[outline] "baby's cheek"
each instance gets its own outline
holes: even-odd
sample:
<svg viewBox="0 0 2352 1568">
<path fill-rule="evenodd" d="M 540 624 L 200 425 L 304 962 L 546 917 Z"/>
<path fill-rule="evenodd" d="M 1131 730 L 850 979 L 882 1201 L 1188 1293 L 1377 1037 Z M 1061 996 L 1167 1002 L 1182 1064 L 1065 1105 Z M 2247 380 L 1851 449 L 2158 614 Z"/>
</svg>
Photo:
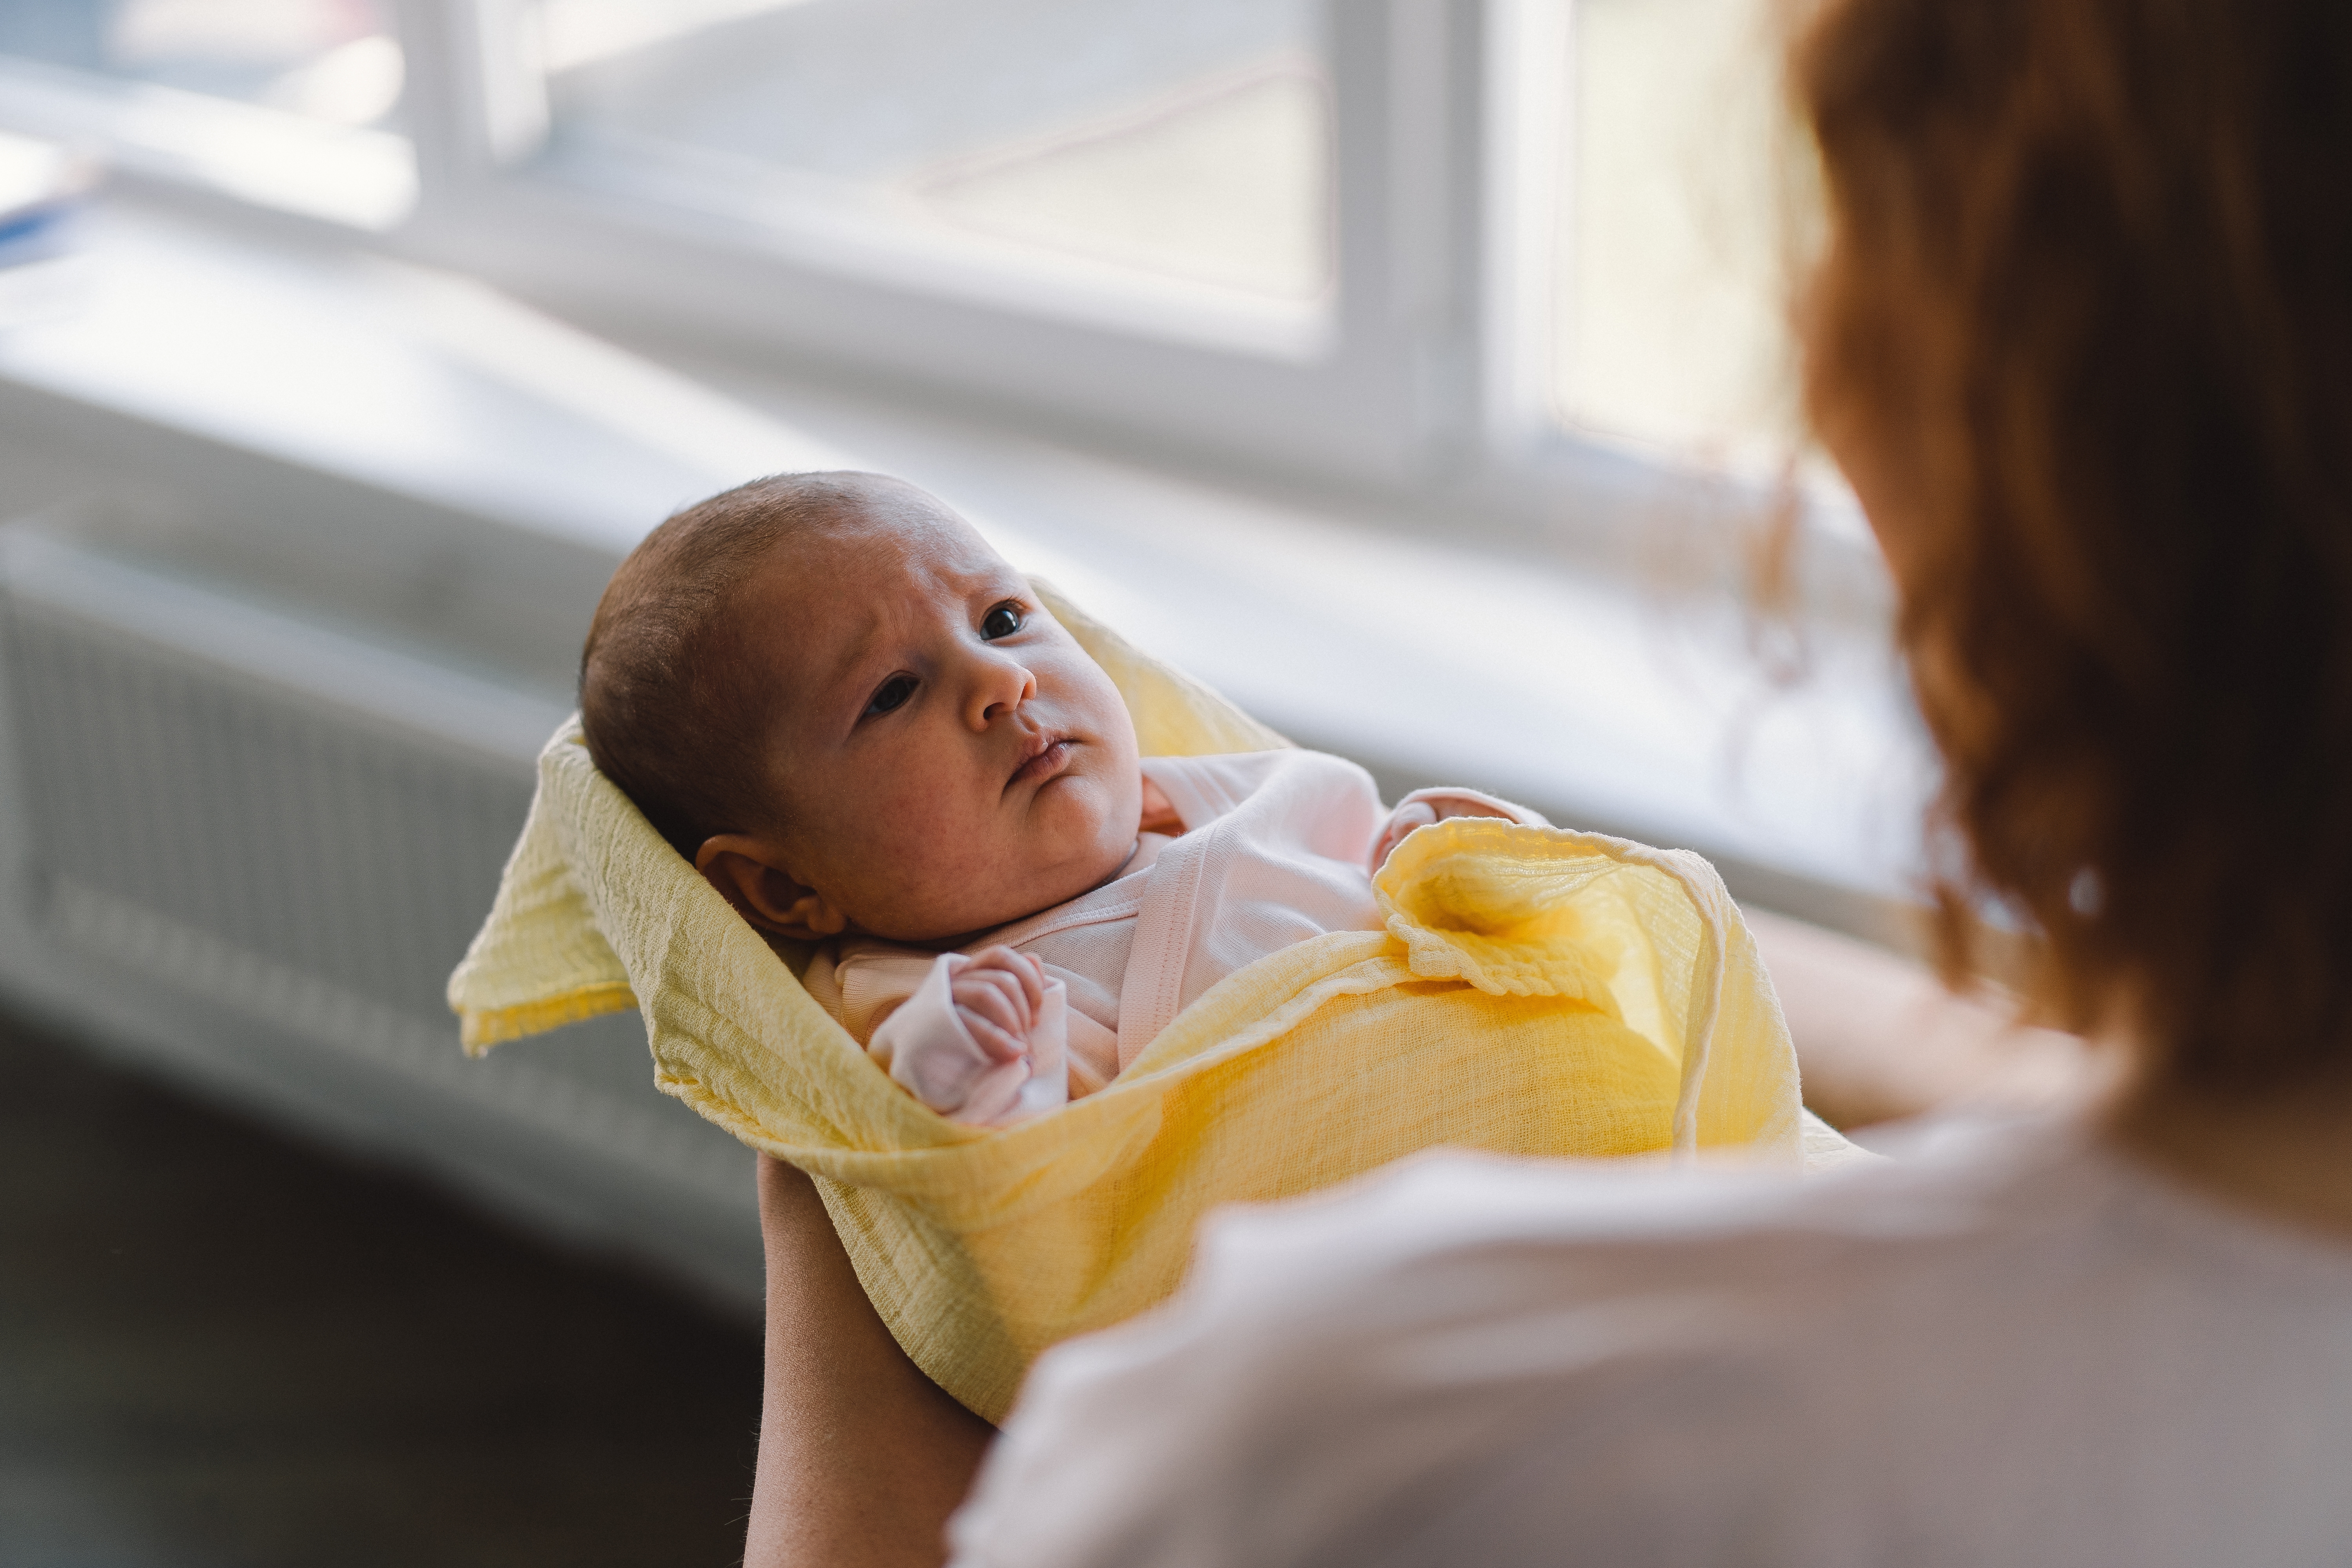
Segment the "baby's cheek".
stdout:
<svg viewBox="0 0 2352 1568">
<path fill-rule="evenodd" d="M 909 886 L 925 889 L 957 888 L 989 874 L 992 857 L 972 826 L 942 815 L 924 815 L 904 825 L 904 831 L 896 837 L 890 858 Z"/>
<path fill-rule="evenodd" d="M 873 798 L 868 812 L 842 814 L 818 831 L 831 836 L 819 853 L 830 868 L 841 901 L 867 927 L 936 902 L 941 888 L 951 888 L 970 876 L 969 847 L 952 824 L 917 804 Z"/>
</svg>

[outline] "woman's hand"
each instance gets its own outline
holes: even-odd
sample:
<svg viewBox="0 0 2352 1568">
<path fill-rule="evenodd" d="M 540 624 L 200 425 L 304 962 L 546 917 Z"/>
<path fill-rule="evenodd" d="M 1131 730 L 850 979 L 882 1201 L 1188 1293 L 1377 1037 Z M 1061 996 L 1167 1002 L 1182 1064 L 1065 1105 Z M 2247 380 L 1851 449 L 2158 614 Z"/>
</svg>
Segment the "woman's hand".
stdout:
<svg viewBox="0 0 2352 1568">
<path fill-rule="evenodd" d="M 758 1174 L 767 1275 L 766 1373 L 757 1469 L 744 1557 L 745 1568 L 912 1568 L 945 1561 L 944 1522 L 965 1495 L 995 1430 L 934 1384 L 899 1348 L 864 1292 L 810 1176 L 763 1154 Z"/>
</svg>

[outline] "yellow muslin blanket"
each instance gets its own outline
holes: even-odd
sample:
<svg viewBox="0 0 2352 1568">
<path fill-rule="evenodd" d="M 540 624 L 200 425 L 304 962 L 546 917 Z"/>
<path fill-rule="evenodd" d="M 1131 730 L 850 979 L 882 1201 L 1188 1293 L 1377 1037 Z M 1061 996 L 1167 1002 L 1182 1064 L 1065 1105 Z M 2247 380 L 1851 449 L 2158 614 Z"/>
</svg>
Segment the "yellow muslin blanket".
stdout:
<svg viewBox="0 0 2352 1568">
<path fill-rule="evenodd" d="M 1795 1056 L 1748 933 L 1712 868 L 1695 855 L 1486 818 L 1454 818 L 1412 833 L 1374 881 L 1385 931 L 1327 933 L 1235 972 L 1182 1012 L 1109 1087 L 1055 1111 L 1002 1130 L 950 1123 L 902 1090 L 800 987 L 792 967 L 668 847 L 590 761 L 574 721 L 541 755 L 539 792 L 488 921 L 448 986 L 468 1052 L 633 1004 L 643 1010 L 659 1086 L 743 1141 L 813 1173 L 863 1285 L 908 1354 L 956 1398 L 992 1421 L 1003 1417 L 1031 1359 L 1059 1340 L 1124 1319 L 1167 1295 L 1184 1270 L 1195 1222 L 1213 1205 L 1306 1194 L 1433 1144 L 1529 1155 L 1612 1155 L 1740 1143 L 1794 1166 L 1803 1142 Z M 1114 679 L 1133 712 L 1144 754 L 1214 754 L 1287 744 L 1205 688 L 1140 652 L 1037 584 L 1045 604 Z"/>
</svg>

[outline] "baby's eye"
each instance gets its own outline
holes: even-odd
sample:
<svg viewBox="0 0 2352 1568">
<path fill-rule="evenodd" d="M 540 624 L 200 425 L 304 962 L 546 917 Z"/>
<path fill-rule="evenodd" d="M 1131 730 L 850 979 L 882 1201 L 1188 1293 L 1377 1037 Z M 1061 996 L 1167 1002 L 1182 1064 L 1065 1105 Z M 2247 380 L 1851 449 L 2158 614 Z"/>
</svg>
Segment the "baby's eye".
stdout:
<svg viewBox="0 0 2352 1568">
<path fill-rule="evenodd" d="M 1023 628 L 1025 619 L 1019 605 L 1008 603 L 992 607 L 984 616 L 981 626 L 981 634 L 984 640 L 993 641 L 1013 635 Z"/>
<path fill-rule="evenodd" d="M 902 706 L 913 694 L 917 686 L 917 679 L 908 675 L 896 675 L 887 679 L 876 690 L 863 716 L 872 716 L 889 712 Z"/>
</svg>

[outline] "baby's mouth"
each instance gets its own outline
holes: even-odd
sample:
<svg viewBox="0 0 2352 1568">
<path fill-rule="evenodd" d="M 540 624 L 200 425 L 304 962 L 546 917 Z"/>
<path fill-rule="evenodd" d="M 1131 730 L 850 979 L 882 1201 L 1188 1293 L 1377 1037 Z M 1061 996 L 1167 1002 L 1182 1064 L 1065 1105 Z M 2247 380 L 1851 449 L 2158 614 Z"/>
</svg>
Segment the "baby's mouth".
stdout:
<svg viewBox="0 0 2352 1568">
<path fill-rule="evenodd" d="M 1030 738 L 1025 758 L 1008 781 L 1007 788 L 1024 783 L 1042 783 L 1059 773 L 1067 766 L 1074 743 L 1068 737 L 1041 732 Z"/>
</svg>

